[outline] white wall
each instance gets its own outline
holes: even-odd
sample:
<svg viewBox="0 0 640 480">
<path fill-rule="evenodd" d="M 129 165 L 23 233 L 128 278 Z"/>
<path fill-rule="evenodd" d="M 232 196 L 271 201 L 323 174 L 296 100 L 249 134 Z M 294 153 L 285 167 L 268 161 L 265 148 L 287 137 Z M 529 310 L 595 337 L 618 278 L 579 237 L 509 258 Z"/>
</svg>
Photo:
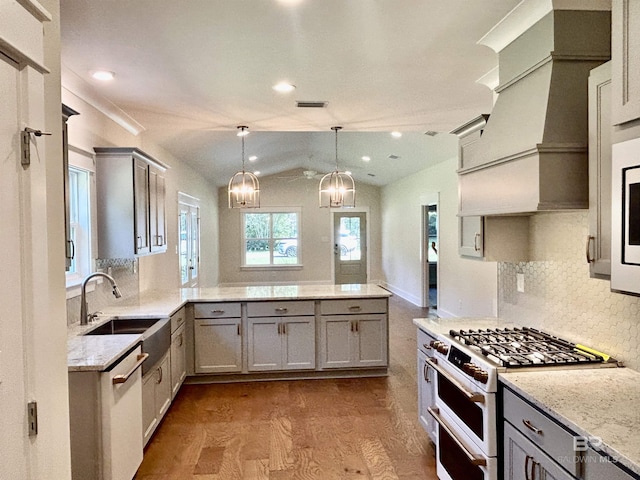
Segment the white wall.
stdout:
<svg viewBox="0 0 640 480">
<path fill-rule="evenodd" d="M 263 270 L 241 270 L 242 259 L 241 210 L 228 208 L 227 191 L 226 187 L 219 189 L 219 209 L 220 231 L 224 232 L 220 237 L 220 283 L 225 285 L 238 284 L 328 283 L 333 283 L 332 263 L 334 258 L 332 241 L 333 235 L 332 210 L 318 207 L 318 189 L 319 179 L 308 180 L 302 177 L 302 169 L 265 177 L 260 179 L 261 207 L 298 207 L 302 208 L 301 219 L 302 259 L 303 267 L 299 269 Z M 356 182 L 356 208 L 347 211 L 366 211 L 368 223 L 369 282 L 378 282 L 382 277 L 380 239 L 380 188 Z"/>
<path fill-rule="evenodd" d="M 382 190 L 382 262 L 387 289 L 419 306 L 422 296 L 421 245 L 422 208 L 421 196 L 439 192 L 439 278 L 438 282 L 439 296 L 438 313 L 442 316 L 495 316 L 497 308 L 497 263 L 461 258 L 457 253 L 458 224 L 457 149 L 452 145 L 452 155 L 450 159 L 386 186 Z"/>
</svg>

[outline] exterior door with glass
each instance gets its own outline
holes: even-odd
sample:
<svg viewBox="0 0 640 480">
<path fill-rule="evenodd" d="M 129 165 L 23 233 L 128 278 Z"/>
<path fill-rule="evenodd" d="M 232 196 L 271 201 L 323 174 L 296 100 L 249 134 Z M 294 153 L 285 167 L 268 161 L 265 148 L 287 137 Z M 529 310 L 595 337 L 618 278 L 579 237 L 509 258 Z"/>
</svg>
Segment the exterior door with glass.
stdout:
<svg viewBox="0 0 640 480">
<path fill-rule="evenodd" d="M 334 252 L 335 284 L 362 284 L 367 283 L 367 255 L 366 232 L 366 214 L 363 212 L 357 212 L 349 213 L 339 212 L 334 214 Z"/>
<path fill-rule="evenodd" d="M 181 285 L 184 287 L 194 287 L 198 285 L 199 269 L 199 249 L 200 243 L 199 220 L 199 206 L 184 203 L 179 203 L 179 223 L 178 227 L 179 237 L 179 257 Z"/>
</svg>

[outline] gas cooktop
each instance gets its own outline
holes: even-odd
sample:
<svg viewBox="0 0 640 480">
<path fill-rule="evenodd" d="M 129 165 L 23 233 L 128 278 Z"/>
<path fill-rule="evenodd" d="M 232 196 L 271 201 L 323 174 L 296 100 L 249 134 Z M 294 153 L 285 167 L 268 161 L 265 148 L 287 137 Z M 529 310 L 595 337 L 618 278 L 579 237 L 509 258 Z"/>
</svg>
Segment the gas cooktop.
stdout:
<svg viewBox="0 0 640 480">
<path fill-rule="evenodd" d="M 510 368 L 544 366 L 593 364 L 606 363 L 610 358 L 596 352 L 583 350 L 580 346 L 533 328 L 522 327 L 518 328 L 463 330 L 450 330 L 449 335 L 458 342 L 480 352 L 490 360 L 501 366 Z"/>
</svg>

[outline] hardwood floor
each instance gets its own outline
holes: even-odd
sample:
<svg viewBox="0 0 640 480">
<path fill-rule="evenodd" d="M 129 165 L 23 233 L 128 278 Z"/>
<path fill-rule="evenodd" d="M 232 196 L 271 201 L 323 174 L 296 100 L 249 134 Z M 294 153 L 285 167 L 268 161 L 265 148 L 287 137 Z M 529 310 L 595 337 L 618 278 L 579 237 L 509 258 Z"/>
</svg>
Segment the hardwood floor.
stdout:
<svg viewBox="0 0 640 480">
<path fill-rule="evenodd" d="M 135 480 L 155 480 L 312 479 L 437 480 L 435 473 L 434 447 L 417 421 L 416 332 L 411 318 L 428 316 L 428 310 L 419 308 L 397 297 L 390 297 L 390 365 L 388 377 L 360 379 L 306 380 L 183 386 L 165 418 L 145 451 L 144 459 Z"/>
</svg>

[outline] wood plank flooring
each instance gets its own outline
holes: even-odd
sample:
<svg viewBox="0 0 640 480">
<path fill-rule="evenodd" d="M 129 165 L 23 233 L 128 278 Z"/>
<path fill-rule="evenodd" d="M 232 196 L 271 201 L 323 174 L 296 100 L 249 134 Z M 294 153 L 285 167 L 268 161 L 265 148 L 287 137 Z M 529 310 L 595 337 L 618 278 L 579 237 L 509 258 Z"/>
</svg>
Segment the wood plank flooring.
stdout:
<svg viewBox="0 0 640 480">
<path fill-rule="evenodd" d="M 390 365 L 388 377 L 360 379 L 327 379 L 205 385 L 184 385 L 145 451 L 144 460 L 134 480 L 278 480 L 282 479 L 319 480 L 347 479 L 398 480 L 419 479 L 436 480 L 434 448 L 417 420 L 416 331 L 411 318 L 429 316 L 428 310 L 419 308 L 397 297 L 390 297 Z"/>
</svg>

